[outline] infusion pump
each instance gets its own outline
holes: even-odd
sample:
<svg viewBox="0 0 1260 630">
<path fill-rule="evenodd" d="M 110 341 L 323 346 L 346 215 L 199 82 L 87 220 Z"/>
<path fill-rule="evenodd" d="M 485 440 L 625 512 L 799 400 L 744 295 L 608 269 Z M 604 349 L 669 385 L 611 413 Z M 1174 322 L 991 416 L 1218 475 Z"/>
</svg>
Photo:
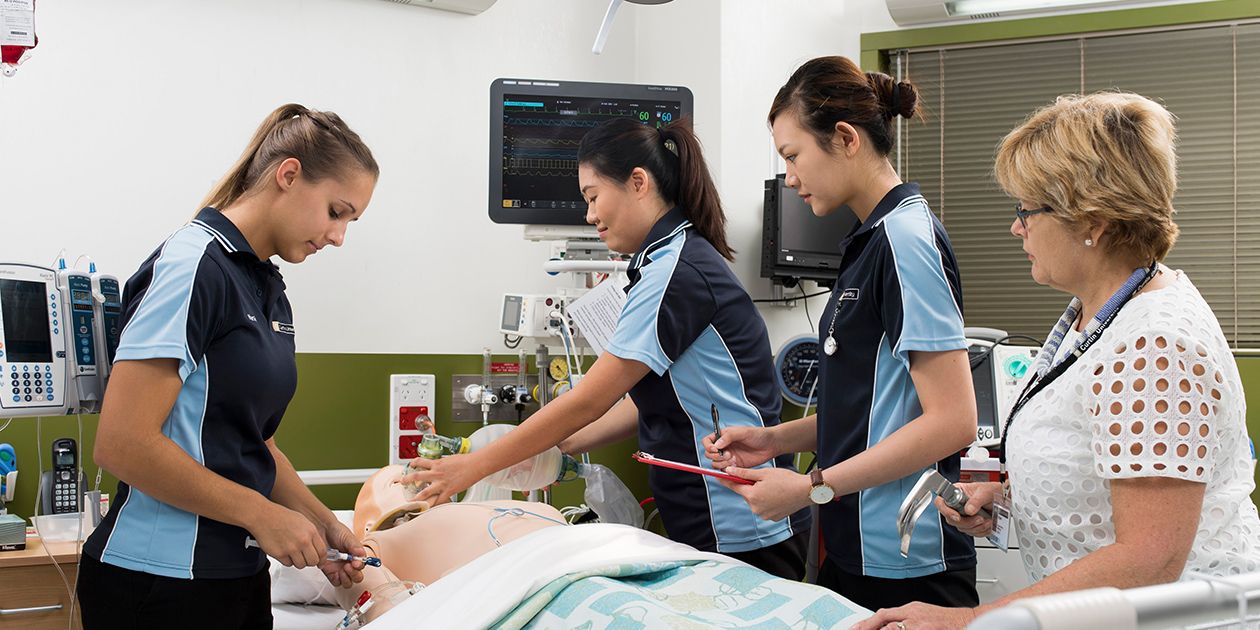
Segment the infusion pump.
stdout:
<svg viewBox="0 0 1260 630">
<path fill-rule="evenodd" d="M 112 326 L 117 332 L 118 310 L 107 308 L 106 303 L 119 304 L 116 278 L 70 270 L 55 271 L 47 268 L 17 263 L 0 263 L 0 417 L 43 416 L 99 412 L 109 361 L 116 351 L 118 335 L 101 334 Z M 102 291 L 94 291 L 94 284 L 110 296 L 98 298 Z"/>
</svg>

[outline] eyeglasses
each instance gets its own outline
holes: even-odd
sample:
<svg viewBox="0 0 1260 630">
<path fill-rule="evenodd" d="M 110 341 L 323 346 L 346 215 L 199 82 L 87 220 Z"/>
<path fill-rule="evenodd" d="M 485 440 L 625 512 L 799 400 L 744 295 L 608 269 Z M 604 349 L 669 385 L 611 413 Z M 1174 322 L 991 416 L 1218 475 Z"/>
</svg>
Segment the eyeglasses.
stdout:
<svg viewBox="0 0 1260 630">
<path fill-rule="evenodd" d="M 1015 204 L 1015 214 L 1021 225 L 1024 230 L 1027 230 L 1027 218 L 1039 214 L 1046 213 L 1050 213 L 1054 211 L 1050 206 L 1044 206 L 1039 208 L 1026 210 L 1021 208 L 1020 204 Z"/>
</svg>

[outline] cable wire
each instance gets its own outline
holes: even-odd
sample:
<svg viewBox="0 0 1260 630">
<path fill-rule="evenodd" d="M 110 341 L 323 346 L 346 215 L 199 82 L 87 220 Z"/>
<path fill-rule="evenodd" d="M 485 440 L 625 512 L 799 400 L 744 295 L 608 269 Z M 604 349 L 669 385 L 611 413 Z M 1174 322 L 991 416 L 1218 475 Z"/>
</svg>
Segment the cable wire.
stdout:
<svg viewBox="0 0 1260 630">
<path fill-rule="evenodd" d="M 811 333 L 816 333 L 814 323 L 809 312 L 808 303 L 808 296 L 805 295 L 804 287 L 801 286 L 802 301 L 804 306 L 805 317 L 806 317 Z"/>
<path fill-rule="evenodd" d="M 1016 334 L 1012 334 L 1000 338 L 996 340 L 980 354 L 970 360 L 970 369 L 973 371 L 978 368 L 981 364 L 991 356 L 995 348 L 999 345 L 1012 345 L 1005 342 L 1016 339 L 1030 341 L 1037 345 L 1043 342 L 1028 335 Z"/>
<path fill-rule="evenodd" d="M 59 575 L 73 603 L 74 593 L 68 579 L 59 564 L 54 557 L 44 538 L 39 525 L 39 521 L 32 517 L 36 533 L 40 538 L 42 548 Z M 43 471 L 42 460 L 42 417 L 36 417 L 37 441 L 36 445 L 38 470 Z M 37 488 L 35 511 L 38 512 L 41 504 L 43 489 L 42 479 Z M 70 616 L 70 622 L 72 625 L 74 617 Z M 81 527 L 81 516 L 80 518 L 80 529 Z"/>
<path fill-rule="evenodd" d="M 751 300 L 755 303 L 767 303 L 788 302 L 815 297 L 828 294 L 831 290 L 825 290 L 814 293 L 805 295 L 782 298 L 775 298 L 757 299 Z"/>
</svg>

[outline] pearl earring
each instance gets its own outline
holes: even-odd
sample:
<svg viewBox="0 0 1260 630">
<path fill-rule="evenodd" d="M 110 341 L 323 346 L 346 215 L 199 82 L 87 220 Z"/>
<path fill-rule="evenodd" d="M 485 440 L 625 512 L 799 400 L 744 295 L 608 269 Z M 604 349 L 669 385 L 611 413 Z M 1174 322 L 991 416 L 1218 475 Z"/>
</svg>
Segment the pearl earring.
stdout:
<svg viewBox="0 0 1260 630">
<path fill-rule="evenodd" d="M 1094 245 L 1094 241 L 1091 239 L 1086 238 L 1088 239 L 1085 239 L 1084 243 L 1086 247 L 1091 247 Z"/>
</svg>

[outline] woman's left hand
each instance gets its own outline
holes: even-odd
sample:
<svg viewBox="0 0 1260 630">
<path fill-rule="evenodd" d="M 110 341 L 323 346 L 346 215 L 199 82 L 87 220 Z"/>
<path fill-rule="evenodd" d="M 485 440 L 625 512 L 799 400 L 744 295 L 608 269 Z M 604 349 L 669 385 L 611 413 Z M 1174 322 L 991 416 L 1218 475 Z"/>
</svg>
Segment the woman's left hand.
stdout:
<svg viewBox="0 0 1260 630">
<path fill-rule="evenodd" d="M 976 616 L 975 610 L 970 608 L 948 608 L 916 602 L 896 608 L 878 610 L 874 616 L 852 626 L 849 630 L 960 630 L 966 627 Z"/>
<path fill-rule="evenodd" d="M 417 458 L 410 461 L 410 468 L 414 471 L 403 477 L 402 483 L 426 483 L 430 484 L 416 495 L 415 500 L 428 501 L 432 506 L 449 501 L 453 495 L 467 489 L 482 478 L 475 469 L 470 455 L 463 454 L 445 456 L 436 460 Z"/>
<path fill-rule="evenodd" d="M 354 583 L 361 582 L 364 578 L 362 570 L 364 565 L 360 560 L 349 561 L 331 560 L 324 559 L 318 566 L 332 585 L 348 588 Z M 364 557 L 367 552 L 361 543 L 347 527 L 338 521 L 325 524 L 325 538 L 328 546 L 357 557 Z"/>
<path fill-rule="evenodd" d="M 808 477 L 784 468 L 741 468 L 732 466 L 723 470 L 728 474 L 744 478 L 756 482 L 752 484 L 742 484 L 719 478 L 721 484 L 742 496 L 748 503 L 754 513 L 765 520 L 774 521 L 780 520 L 809 505 L 809 497 L 810 485 Z"/>
</svg>

